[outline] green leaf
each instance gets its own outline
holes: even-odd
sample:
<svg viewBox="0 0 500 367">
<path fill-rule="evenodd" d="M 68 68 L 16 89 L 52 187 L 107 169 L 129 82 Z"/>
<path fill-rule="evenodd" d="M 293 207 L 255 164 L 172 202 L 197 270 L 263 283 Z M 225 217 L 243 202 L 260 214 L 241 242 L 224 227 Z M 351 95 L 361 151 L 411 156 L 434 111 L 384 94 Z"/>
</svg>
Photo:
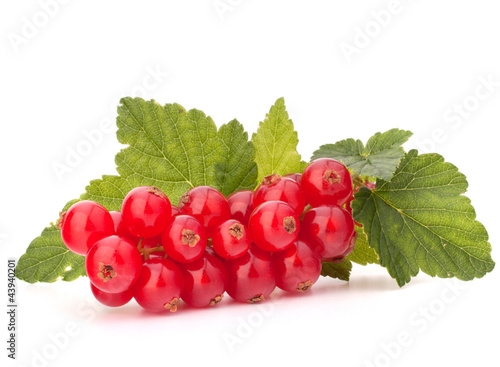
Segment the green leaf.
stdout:
<svg viewBox="0 0 500 367">
<path fill-rule="evenodd" d="M 407 283 L 421 270 L 427 274 L 444 278 L 453 277 L 463 280 L 470 280 L 481 277 L 493 270 L 495 264 L 491 257 L 491 247 L 488 241 L 488 235 L 483 225 L 475 220 L 476 214 L 468 198 L 463 195 L 468 186 L 467 180 L 454 165 L 444 162 L 443 157 L 437 154 L 427 154 L 419 155 L 415 149 L 406 155 L 390 182 L 382 180 L 377 181 L 375 191 L 362 187 L 356 195 L 352 205 L 355 220 L 363 224 L 371 245 L 380 256 L 380 264 L 388 269 L 389 274 L 402 286 Z"/>
<path fill-rule="evenodd" d="M 216 177 L 217 189 L 226 196 L 236 191 L 246 189 L 254 189 L 257 183 L 257 165 L 254 160 L 255 154 L 254 144 L 248 140 L 248 133 L 244 132 L 244 127 L 237 120 L 233 120 L 219 129 L 218 136 L 222 142 L 223 156 L 216 164 L 215 168 L 216 172 Z"/>
<path fill-rule="evenodd" d="M 345 281 L 349 281 L 350 277 L 350 273 L 352 269 L 352 264 L 350 260 L 347 259 L 342 262 L 336 264 L 329 262 L 323 262 L 322 267 L 321 275 L 326 277 L 327 276 L 332 278 L 336 278 Z"/>
<path fill-rule="evenodd" d="M 361 265 L 374 264 L 379 264 L 378 256 L 374 249 L 369 246 L 369 242 L 367 236 L 362 227 L 355 226 L 357 237 L 356 244 L 353 250 L 346 258 L 351 261 L 357 263 Z"/>
<path fill-rule="evenodd" d="M 293 123 L 289 118 L 285 105 L 284 99 L 280 97 L 271 108 L 264 121 L 260 123 L 257 132 L 253 134 L 252 138 L 255 148 L 255 161 L 258 166 L 258 183 L 262 182 L 263 178 L 274 173 L 281 175 L 293 173 L 301 172 L 301 158 L 297 151 L 298 138 L 297 133 L 294 129 Z"/>
<path fill-rule="evenodd" d="M 404 151 L 401 145 L 407 141 L 413 134 L 409 131 L 396 129 L 392 129 L 384 133 L 377 133 L 368 140 L 366 146 L 359 140 L 349 139 L 343 140 L 336 143 L 323 145 L 317 150 L 313 154 L 312 160 L 326 157 L 335 159 L 340 161 L 357 174 L 364 176 L 371 176 L 380 178 L 389 181 L 404 155 Z"/>
<path fill-rule="evenodd" d="M 99 203 L 105 207 L 110 211 L 121 211 L 121 205 L 124 198 L 129 191 L 136 186 L 123 177 L 106 175 L 101 179 L 91 180 L 90 183 L 86 188 L 86 192 L 80 196 L 82 200 L 91 200 Z M 141 186 L 141 184 L 137 184 L 137 186 Z M 177 204 L 174 201 L 173 204 Z"/>
<path fill-rule="evenodd" d="M 309 163 L 304 161 L 301 161 L 300 164 L 300 168 L 299 172 L 296 173 L 303 173 L 303 172 Z"/>
<path fill-rule="evenodd" d="M 85 258 L 70 251 L 64 244 L 60 235 L 60 231 L 54 224 L 44 229 L 41 235 L 32 241 L 28 248 L 26 253 L 20 258 L 16 268 L 16 277 L 29 283 L 42 282 L 53 282 L 61 278 L 63 281 L 72 281 L 85 274 Z"/>
<path fill-rule="evenodd" d="M 177 104 L 169 104 L 162 106 L 154 101 L 145 101 L 139 98 L 123 98 L 118 109 L 117 123 L 118 127 L 117 136 L 120 143 L 130 145 L 117 154 L 115 161 L 117 165 L 117 170 L 123 180 L 127 181 L 128 185 L 115 179 L 105 178 L 107 184 L 118 187 L 116 191 L 122 194 L 123 188 L 136 187 L 142 185 L 149 185 L 159 187 L 170 199 L 175 204 L 182 194 L 193 187 L 203 185 L 216 187 L 215 172 L 215 164 L 222 160 L 223 154 L 222 143 L 217 135 L 217 128 L 212 119 L 199 110 L 186 111 L 183 107 Z M 114 202 L 116 197 L 111 197 Z"/>
<path fill-rule="evenodd" d="M 117 134 L 120 142 L 129 146 L 118 153 L 115 159 L 120 176 L 107 176 L 91 182 L 82 198 L 99 202 L 110 210 L 119 210 L 124 197 L 132 188 L 143 185 L 156 186 L 166 193 L 172 203 L 176 204 L 183 193 L 196 186 L 205 185 L 215 187 L 226 195 L 238 190 L 255 188 L 257 169 L 254 159 L 254 148 L 241 124 L 235 120 L 222 126 L 218 132 L 213 120 L 202 112 L 197 110 L 186 111 L 179 104 L 171 104 L 164 107 L 153 101 L 145 101 L 139 98 L 123 98 L 121 104 L 117 120 L 118 130 Z"/>
<path fill-rule="evenodd" d="M 93 200 L 103 205 L 109 210 L 120 210 L 123 199 L 133 187 L 149 185 L 158 187 L 167 195 L 172 203 L 176 204 L 183 193 L 195 186 L 206 185 L 217 188 L 227 195 L 240 189 L 252 189 L 256 187 L 257 168 L 254 159 L 254 148 L 241 124 L 234 120 L 218 129 L 212 119 L 199 110 L 186 111 L 183 107 L 177 104 L 168 104 L 163 106 L 154 101 L 145 101 L 140 98 L 123 98 L 119 107 L 117 121 L 118 128 L 117 135 L 119 142 L 128 146 L 117 154 L 115 160 L 119 175 L 106 175 L 99 179 L 90 181 L 85 193 L 81 195 L 80 200 Z M 18 265 L 21 270 L 19 277 L 30 282 L 43 281 L 55 281 L 60 275 L 65 280 L 72 280 L 85 273 L 85 269 L 81 266 L 83 257 L 70 252 L 63 243 L 58 228 L 51 226 L 49 231 L 45 230 L 29 247 L 26 254 L 21 257 Z M 52 258 L 61 261 L 65 268 L 69 266 L 73 269 L 67 273 L 57 269 L 49 274 L 47 266 L 53 266 Z M 75 200 L 66 205 L 65 210 L 72 204 Z M 46 249 L 41 251 L 41 244 Z"/>
</svg>

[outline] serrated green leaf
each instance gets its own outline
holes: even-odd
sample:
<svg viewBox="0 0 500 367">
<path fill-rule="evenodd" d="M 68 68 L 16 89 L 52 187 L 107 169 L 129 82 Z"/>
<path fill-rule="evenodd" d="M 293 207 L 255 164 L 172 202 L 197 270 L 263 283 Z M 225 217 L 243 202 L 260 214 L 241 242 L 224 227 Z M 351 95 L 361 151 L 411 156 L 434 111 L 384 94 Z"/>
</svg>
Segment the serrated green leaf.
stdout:
<svg viewBox="0 0 500 367">
<path fill-rule="evenodd" d="M 301 158 L 297 151 L 298 138 L 297 133 L 294 129 L 293 123 L 289 118 L 285 105 L 284 98 L 279 98 L 271 108 L 264 121 L 260 123 L 257 132 L 253 134 L 252 139 L 256 150 L 255 159 L 258 166 L 258 183 L 262 182 L 263 178 L 274 173 L 281 175 L 292 173 L 300 172 L 301 168 Z"/>
<path fill-rule="evenodd" d="M 41 236 L 34 239 L 28 248 L 26 253 L 19 259 L 16 269 L 16 277 L 29 283 L 42 282 L 53 282 L 59 279 L 66 281 L 72 281 L 85 274 L 85 258 L 70 251 L 64 244 L 60 235 L 60 231 L 55 225 L 51 225 L 42 232 Z"/>
<path fill-rule="evenodd" d="M 329 262 L 323 262 L 322 267 L 321 275 L 326 277 L 327 276 L 332 278 L 336 278 L 345 281 L 349 281 L 352 268 L 352 264 L 350 260 L 347 259 L 342 262 L 336 264 Z"/>
<path fill-rule="evenodd" d="M 173 203 L 177 203 L 181 195 L 192 187 L 203 185 L 216 186 L 214 165 L 223 158 L 222 143 L 217 136 L 217 129 L 213 120 L 202 112 L 197 110 L 186 111 L 183 107 L 177 104 L 168 104 L 163 106 L 153 101 L 145 101 L 139 98 L 123 98 L 118 109 L 117 123 L 118 127 L 117 136 L 120 143 L 130 145 L 118 153 L 115 160 L 119 174 L 128 184 L 108 178 L 109 182 L 113 185 L 117 184 L 119 191 L 124 187 L 134 187 L 142 185 L 156 186 L 166 193 Z"/>
<path fill-rule="evenodd" d="M 305 169 L 309 163 L 304 161 L 301 161 L 300 164 L 300 170 L 296 173 L 302 173 Z"/>
<path fill-rule="evenodd" d="M 123 177 L 117 176 L 104 175 L 101 179 L 92 180 L 86 188 L 86 192 L 80 196 L 82 200 L 91 200 L 99 203 L 105 207 L 110 211 L 120 211 L 122 202 L 127 193 L 135 186 Z M 141 184 L 136 185 L 141 187 Z"/>
<path fill-rule="evenodd" d="M 218 131 L 213 121 L 202 112 L 197 110 L 186 111 L 183 107 L 177 104 L 162 106 L 153 101 L 145 101 L 139 98 L 124 98 L 120 107 L 117 122 L 119 128 L 117 134 L 120 142 L 129 146 L 118 153 L 115 159 L 120 176 L 107 176 L 91 182 L 82 198 L 99 202 L 110 210 L 119 210 L 124 197 L 132 188 L 143 185 L 156 186 L 166 193 L 173 204 L 177 204 L 181 195 L 192 187 L 203 185 L 215 187 L 227 195 L 235 191 L 255 187 L 257 170 L 254 160 L 254 152 L 253 143 L 248 141 L 248 135 L 241 124 L 235 120 L 222 126 Z"/>
<path fill-rule="evenodd" d="M 254 144 L 248 140 L 248 133 L 244 132 L 244 127 L 236 119 L 224 125 L 219 129 L 218 136 L 222 142 L 223 156 L 221 160 L 215 165 L 217 189 L 226 196 L 238 190 L 250 189 L 254 189 L 257 183 L 257 165 L 254 160 L 255 154 Z"/>
<path fill-rule="evenodd" d="M 363 187 L 355 195 L 353 210 L 355 220 L 362 223 L 370 241 L 370 246 L 376 250 L 380 257 L 380 264 L 388 269 L 389 274 L 402 286 L 410 281 L 412 276 L 416 276 L 420 270 L 430 275 L 444 278 L 453 277 L 463 280 L 470 280 L 481 277 L 493 270 L 495 264 L 491 257 L 491 247 L 488 241 L 488 235 L 483 225 L 476 220 L 476 214 L 468 198 L 463 195 L 468 186 L 467 180 L 454 165 L 444 162 L 443 157 L 437 154 L 427 154 L 419 155 L 415 149 L 406 155 L 390 182 L 379 180 L 374 191 Z"/>
<path fill-rule="evenodd" d="M 220 189 L 226 195 L 238 190 L 254 188 L 256 184 L 257 167 L 254 158 L 253 143 L 248 141 L 248 135 L 235 119 L 218 130 L 212 119 L 199 110 L 186 111 L 183 107 L 177 104 L 168 104 L 163 106 L 154 101 L 145 101 L 140 98 L 123 98 L 118 109 L 117 123 L 118 127 L 117 136 L 120 143 L 129 145 L 115 156 L 119 176 L 106 175 L 99 179 L 91 181 L 79 199 L 96 201 L 110 210 L 120 210 L 123 199 L 133 187 L 149 185 L 158 187 L 167 195 L 173 204 L 177 204 L 180 196 L 192 187 L 206 185 Z M 66 280 L 72 280 L 85 273 L 85 269 L 81 265 L 83 257 L 71 253 L 64 244 L 56 227 L 51 227 L 50 231 L 45 230 L 29 247 L 26 254 L 20 260 L 21 276 L 28 281 L 54 281 L 61 275 Z M 60 254 L 58 258 L 67 266 L 71 266 L 73 270 L 63 273 L 57 270 L 53 278 L 48 274 L 44 264 L 53 264 L 50 260 L 54 253 Z M 46 252 L 40 250 L 40 243 L 47 248 Z M 78 199 L 67 204 L 65 210 L 73 203 Z"/>
<path fill-rule="evenodd" d="M 378 256 L 374 249 L 369 246 L 368 238 L 362 227 L 355 226 L 355 228 L 357 235 L 356 244 L 353 250 L 346 258 L 351 261 L 361 265 L 374 264 L 379 264 Z"/>
<path fill-rule="evenodd" d="M 312 160 L 326 157 L 335 159 L 340 161 L 354 172 L 363 176 L 371 176 L 380 178 L 389 181 L 404 155 L 404 149 L 400 146 L 411 137 L 412 132 L 398 129 L 392 129 L 384 133 L 377 133 L 368 140 L 366 146 L 359 140 L 349 139 L 343 140 L 336 143 L 323 145 L 317 150 L 313 154 Z"/>
</svg>

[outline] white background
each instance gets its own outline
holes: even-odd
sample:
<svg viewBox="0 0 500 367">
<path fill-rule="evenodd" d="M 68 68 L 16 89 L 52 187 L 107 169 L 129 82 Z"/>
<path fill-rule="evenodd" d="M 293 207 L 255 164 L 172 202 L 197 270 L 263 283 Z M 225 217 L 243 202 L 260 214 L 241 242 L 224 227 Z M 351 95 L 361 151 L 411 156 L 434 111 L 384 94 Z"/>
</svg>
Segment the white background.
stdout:
<svg viewBox="0 0 500 367">
<path fill-rule="evenodd" d="M 412 130 L 415 134 L 406 147 L 441 153 L 467 175 L 470 186 L 468 193 L 482 223 L 489 231 L 494 260 L 499 258 L 497 151 L 500 113 L 500 6 L 494 1 L 461 1 L 401 0 L 396 8 L 387 1 L 219 1 L 229 7 L 219 15 L 212 1 L 67 1 L 45 11 L 41 5 L 49 0 L 4 2 L 0 6 L 1 189 L 0 240 L 2 287 L 6 287 L 6 258 L 21 256 L 28 245 L 56 217 L 63 204 L 82 193 L 89 180 L 115 172 L 114 156 L 122 147 L 116 141 L 114 131 L 103 133 L 103 140 L 91 146 L 90 153 L 59 178 L 53 170 L 54 162 L 65 164 L 69 149 L 75 149 L 86 140 L 85 131 L 98 130 L 103 120 L 115 121 L 117 98 L 136 94 L 205 111 L 219 125 L 237 117 L 252 134 L 275 100 L 283 95 L 300 138 L 299 150 L 307 160 L 319 145 L 350 137 L 365 140 L 374 133 L 396 127 Z M 181 309 L 175 315 L 147 315 L 133 302 L 121 309 L 106 309 L 93 300 L 86 279 L 65 283 L 29 285 L 18 281 L 19 320 L 18 361 L 7 361 L 5 347 L 0 346 L 2 366 L 186 365 L 221 366 L 292 365 L 389 366 L 498 366 L 499 286 L 499 269 L 481 279 L 466 283 L 445 281 L 421 275 L 401 290 L 383 268 L 355 267 L 350 284 L 323 278 L 306 297 L 296 297 L 277 292 L 267 306 L 238 305 L 227 300 L 214 310 Z M 0 341 L 7 340 L 6 319 L 2 310 Z M 490 78 L 496 84 L 488 94 L 479 81 Z M 469 111 L 461 117 L 451 111 L 466 103 Z M 349 60 L 341 48 L 354 47 L 359 46 Z M 147 77 L 157 69 L 157 81 Z M 236 344 L 231 346 L 224 340 L 230 336 Z M 4 288 L 1 304 L 7 304 Z M 409 339 L 401 344 L 401 332 Z M 368 27 L 369 37 L 360 36 Z"/>
</svg>

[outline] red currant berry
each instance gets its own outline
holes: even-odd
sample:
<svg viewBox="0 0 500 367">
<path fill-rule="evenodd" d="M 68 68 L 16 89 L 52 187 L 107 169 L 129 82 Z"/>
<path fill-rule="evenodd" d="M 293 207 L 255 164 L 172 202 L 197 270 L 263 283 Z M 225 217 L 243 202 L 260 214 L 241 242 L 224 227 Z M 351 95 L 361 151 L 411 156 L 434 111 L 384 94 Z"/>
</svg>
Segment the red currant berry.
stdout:
<svg viewBox="0 0 500 367">
<path fill-rule="evenodd" d="M 214 251 L 213 247 L 206 246 L 205 253 L 215 257 L 221 261 L 223 264 L 226 260 L 226 259 L 222 257 Z"/>
<path fill-rule="evenodd" d="M 63 212 L 57 226 L 61 229 L 62 239 L 66 246 L 73 252 L 80 255 L 86 255 L 88 251 L 96 241 L 114 234 L 114 225 L 112 217 L 108 211 L 100 204 L 90 201 L 80 201 L 71 206 L 67 212 Z"/>
<path fill-rule="evenodd" d="M 302 174 L 298 173 L 290 173 L 283 176 L 284 177 L 290 178 L 294 180 L 298 183 L 300 184 L 301 180 Z"/>
<path fill-rule="evenodd" d="M 352 189 L 353 185 L 351 175 L 345 166 L 341 163 L 333 159 L 327 158 L 320 158 L 312 162 L 307 166 L 302 175 L 301 183 L 305 196 L 307 202 L 313 207 L 317 207 L 323 205 L 344 205 L 352 195 Z"/>
<path fill-rule="evenodd" d="M 222 300 L 226 288 L 227 278 L 226 270 L 223 263 L 216 257 L 205 253 L 202 257 L 195 261 L 187 264 L 181 264 L 180 267 L 184 277 L 184 289 L 181 296 L 182 300 L 192 307 L 203 307 L 214 306 Z"/>
<path fill-rule="evenodd" d="M 94 296 L 100 303 L 109 307 L 118 307 L 122 306 L 126 304 L 131 300 L 133 296 L 131 290 L 127 290 L 123 292 L 117 293 L 110 293 L 104 292 L 97 288 L 90 282 L 92 292 Z"/>
<path fill-rule="evenodd" d="M 146 238 L 142 239 L 141 244 L 141 248 L 146 249 L 150 249 L 162 246 L 161 235 L 160 233 L 160 235 L 150 238 Z"/>
<path fill-rule="evenodd" d="M 174 217 L 168 222 L 161 235 L 161 242 L 166 253 L 174 260 L 183 263 L 191 262 L 201 257 L 206 247 L 207 242 L 207 238 L 205 230 L 201 223 L 194 217 L 186 215 L 179 215 Z"/>
<path fill-rule="evenodd" d="M 173 216 L 171 217 L 179 215 L 181 214 L 180 211 L 177 206 L 173 205 L 171 206 L 172 208 L 172 212 L 171 216 Z"/>
<path fill-rule="evenodd" d="M 322 258 L 323 263 L 324 262 L 333 262 L 334 264 L 341 263 L 346 260 L 345 259 L 353 250 L 356 244 L 357 236 L 358 236 L 356 232 L 355 232 L 353 237 L 347 249 L 344 253 L 337 257 L 333 258 Z"/>
<path fill-rule="evenodd" d="M 321 259 L 318 254 L 311 249 L 308 244 L 300 240 L 299 239 L 284 251 L 274 254 L 273 258 L 273 262 L 275 273 L 277 286 L 283 290 L 290 292 L 304 292 L 311 288 L 313 284 L 317 281 L 321 273 L 322 264 Z"/>
<path fill-rule="evenodd" d="M 155 187 L 147 186 L 142 186 L 132 189 L 126 196 L 122 204 L 122 219 L 129 233 L 134 236 L 142 238 L 147 238 L 154 237 L 160 234 L 171 215 L 172 208 L 170 202 L 167 197 L 162 191 Z"/>
<path fill-rule="evenodd" d="M 150 259 L 154 258 L 158 258 L 162 259 L 167 257 L 165 257 L 165 253 L 164 251 L 160 251 L 158 252 L 153 252 L 148 255 L 147 258 L 144 255 L 143 260 L 144 258 L 143 263 L 144 263 Z"/>
<path fill-rule="evenodd" d="M 231 214 L 229 206 L 226 199 L 220 192 L 213 188 L 208 186 L 198 186 L 190 190 L 182 196 L 179 202 L 179 208 L 182 214 L 193 216 L 204 226 L 208 236 L 208 238 L 212 238 L 212 233 L 219 224 L 229 219 Z"/>
<path fill-rule="evenodd" d="M 341 256 L 341 257 L 345 258 L 347 256 L 354 250 L 356 243 L 358 235 L 357 232 L 354 232 L 354 236 L 352 238 L 350 243 L 348 247 Z"/>
<path fill-rule="evenodd" d="M 257 303 L 266 300 L 275 288 L 275 277 L 272 262 L 272 255 L 268 252 L 262 250 L 255 246 L 251 246 L 248 252 L 244 255 L 236 259 L 226 261 L 225 263 L 228 275 L 227 293 L 234 299 L 239 302 Z"/>
<path fill-rule="evenodd" d="M 233 219 L 230 219 L 219 226 L 215 232 L 212 240 L 212 244 L 215 251 L 218 254 L 222 257 L 228 259 L 234 259 L 246 253 L 250 247 L 251 243 L 250 237 L 245 226 L 238 221 Z"/>
<path fill-rule="evenodd" d="M 130 288 L 138 278 L 140 273 L 142 263 L 140 254 L 137 248 L 129 241 L 119 236 L 114 235 L 97 241 L 87 254 L 86 259 L 86 271 L 89 278 L 93 285 L 102 291 L 109 293 L 118 293 L 123 292 Z"/>
<path fill-rule="evenodd" d="M 250 190 L 242 190 L 234 193 L 230 195 L 227 199 L 228 203 L 230 207 L 231 214 L 231 218 L 237 220 L 243 224 L 243 225 L 248 226 L 248 221 L 251 214 L 254 208 L 253 203 L 254 192 Z"/>
<path fill-rule="evenodd" d="M 140 238 L 135 236 L 131 235 L 126 227 L 125 223 L 123 221 L 122 217 L 121 212 L 117 211 L 111 211 L 110 213 L 113 219 L 115 231 L 115 234 L 119 236 L 127 239 L 135 245 L 137 246 L 139 244 Z"/>
<path fill-rule="evenodd" d="M 292 207 L 285 202 L 277 201 L 269 201 L 262 204 L 253 211 L 249 221 L 249 233 L 251 233 L 252 240 L 257 246 L 266 251 L 275 252 L 284 250 L 298 238 L 300 227 L 299 217 Z"/>
<path fill-rule="evenodd" d="M 299 216 L 302 215 L 305 205 L 305 197 L 300 184 L 290 178 L 282 177 L 276 174 L 266 176 L 261 184 L 255 192 L 253 203 L 255 208 L 261 204 L 268 201 L 281 201 L 285 202 L 291 206 Z"/>
<path fill-rule="evenodd" d="M 116 211 L 112 211 L 111 213 L 115 226 L 115 231 L 118 236 L 125 238 L 129 241 L 136 246 L 139 246 L 144 249 L 149 249 L 161 246 L 161 235 L 149 238 L 141 238 L 133 236 L 128 232 L 122 220 L 121 213 Z M 162 256 L 164 255 L 164 251 L 161 255 Z M 153 253 L 151 254 L 157 254 Z"/>
<path fill-rule="evenodd" d="M 159 312 L 167 310 L 171 312 L 175 312 L 182 292 L 184 287 L 184 279 L 181 270 L 172 260 L 159 258 L 155 257 L 150 259 L 144 263 L 139 279 L 132 288 L 132 292 L 135 299 L 139 305 L 148 311 L 155 312 Z"/>
<path fill-rule="evenodd" d="M 321 206 L 309 210 L 305 213 L 302 219 L 301 226 L 300 238 L 309 244 L 313 250 L 317 252 L 322 258 L 335 258 L 341 256 L 348 248 L 355 233 L 354 226 L 354 221 L 347 210 L 338 206 Z"/>
<path fill-rule="evenodd" d="M 117 211 L 110 211 L 109 213 L 111 216 L 113 221 L 114 227 L 114 234 L 116 234 L 118 233 L 118 229 L 121 223 L 122 223 L 121 212 Z"/>
</svg>

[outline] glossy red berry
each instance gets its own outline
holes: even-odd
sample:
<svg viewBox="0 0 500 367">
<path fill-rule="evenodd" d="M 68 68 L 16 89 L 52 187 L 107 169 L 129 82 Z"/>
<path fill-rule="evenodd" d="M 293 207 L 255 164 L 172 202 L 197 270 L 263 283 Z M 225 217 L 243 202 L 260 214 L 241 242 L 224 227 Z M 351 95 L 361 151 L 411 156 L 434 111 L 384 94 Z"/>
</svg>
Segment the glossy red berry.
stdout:
<svg viewBox="0 0 500 367">
<path fill-rule="evenodd" d="M 166 253 L 174 260 L 183 263 L 191 262 L 201 257 L 206 247 L 207 242 L 207 238 L 205 230 L 201 223 L 194 217 L 187 215 L 179 215 L 174 217 L 168 222 L 163 231 L 161 237 L 161 242 Z"/>
<path fill-rule="evenodd" d="M 161 246 L 161 235 L 149 238 L 142 238 L 136 237 L 130 234 L 125 227 L 122 218 L 121 213 L 116 211 L 109 212 L 113 219 L 115 226 L 115 231 L 118 236 L 125 238 L 129 241 L 136 246 L 140 246 L 141 248 L 148 249 L 156 247 Z M 162 256 L 165 254 L 163 252 Z"/>
<path fill-rule="evenodd" d="M 117 211 L 110 211 L 109 213 L 111 216 L 113 221 L 114 227 L 114 234 L 117 234 L 118 230 L 119 227 L 122 222 L 121 212 Z"/>
<path fill-rule="evenodd" d="M 146 249 L 156 248 L 157 247 L 162 246 L 161 235 L 160 233 L 160 235 L 150 238 L 146 238 L 142 239 L 141 244 L 141 248 Z"/>
<path fill-rule="evenodd" d="M 104 292 L 97 288 L 90 282 L 92 292 L 94 296 L 100 303 L 109 307 L 118 307 L 122 306 L 126 304 L 131 300 L 133 296 L 131 290 L 127 290 L 123 292 L 117 293 L 110 293 Z"/>
<path fill-rule="evenodd" d="M 61 234 L 63 241 L 68 248 L 73 252 L 80 255 L 86 255 L 89 249 L 99 240 L 114 234 L 114 225 L 112 217 L 108 211 L 100 204 L 90 201 L 80 201 L 71 206 L 67 212 L 63 212 L 57 226 L 61 229 Z"/>
<path fill-rule="evenodd" d="M 135 283 L 139 276 L 141 268 L 142 262 L 140 254 L 137 248 L 129 241 L 119 236 L 114 235 L 97 241 L 87 254 L 85 263 L 87 275 L 94 286 L 104 292 L 111 293 L 118 293 L 126 291 Z"/>
<path fill-rule="evenodd" d="M 266 300 L 275 288 L 275 278 L 272 261 L 272 255 L 268 252 L 262 250 L 255 246 L 251 246 L 248 252 L 244 255 L 236 259 L 225 261 L 228 276 L 227 293 L 234 299 L 239 302 L 257 303 Z"/>
<path fill-rule="evenodd" d="M 290 292 L 304 292 L 310 289 L 320 276 L 322 265 L 321 259 L 318 254 L 311 249 L 308 244 L 300 240 L 298 240 L 285 250 L 273 255 L 273 262 L 276 279 L 276 285 L 283 290 Z"/>
<path fill-rule="evenodd" d="M 166 311 L 175 312 L 181 296 L 184 286 L 184 279 L 181 270 L 172 260 L 154 257 L 144 263 L 139 279 L 132 288 L 133 296 L 140 306 L 149 311 L 154 312 L 159 312 Z"/>
<path fill-rule="evenodd" d="M 253 204 L 254 192 L 250 190 L 242 190 L 234 193 L 230 195 L 227 199 L 228 203 L 230 207 L 231 214 L 231 218 L 237 220 L 243 224 L 243 225 L 248 226 L 249 218 L 254 208 Z"/>
<path fill-rule="evenodd" d="M 350 254 L 354 249 L 357 241 L 358 236 L 357 232 L 354 232 L 354 234 L 348 247 L 341 256 L 343 258 L 344 258 Z"/>
<path fill-rule="evenodd" d="M 155 187 L 149 186 L 142 186 L 132 189 L 126 196 L 122 204 L 122 219 L 129 233 L 133 236 L 143 238 L 147 238 L 154 237 L 160 234 L 171 215 L 172 208 L 170 202 L 167 197 L 162 191 Z"/>
<path fill-rule="evenodd" d="M 300 184 L 301 180 L 302 174 L 298 173 L 290 173 L 283 176 L 284 177 L 290 178 L 294 180 L 298 183 Z"/>
<path fill-rule="evenodd" d="M 178 206 L 182 214 L 193 216 L 200 221 L 200 222 L 205 228 L 208 238 L 212 237 L 213 232 L 219 224 L 229 219 L 231 214 L 229 205 L 226 199 L 220 192 L 213 188 L 208 186 L 199 186 L 191 189 L 181 197 Z"/>
<path fill-rule="evenodd" d="M 317 252 L 324 259 L 340 257 L 347 250 L 355 233 L 354 226 L 354 221 L 347 210 L 338 206 L 321 206 L 309 210 L 305 213 L 302 219 L 301 226 L 300 238 L 309 244 L 313 250 Z"/>
<path fill-rule="evenodd" d="M 216 230 L 212 239 L 212 246 L 217 254 L 226 259 L 234 259 L 246 253 L 250 247 L 251 241 L 247 228 L 237 220 L 230 219 L 219 226 Z"/>
<path fill-rule="evenodd" d="M 181 264 L 180 267 L 184 277 L 184 289 L 181 296 L 182 300 L 192 307 L 204 307 L 213 306 L 220 302 L 223 298 L 226 287 L 227 279 L 226 270 L 221 260 L 205 252 L 202 257 L 195 261 L 187 264 Z"/>
<path fill-rule="evenodd" d="M 128 230 L 124 222 L 120 211 L 111 211 L 110 213 L 113 219 L 115 231 L 115 234 L 121 237 L 123 237 L 127 239 L 135 245 L 137 246 L 141 238 L 139 237 L 133 236 Z"/>
<path fill-rule="evenodd" d="M 331 158 L 321 158 L 315 160 L 308 165 L 304 171 L 301 178 L 301 183 L 305 196 L 306 200 L 312 207 L 316 207 L 324 205 L 344 205 L 352 195 L 353 187 L 352 179 L 350 174 L 346 167 L 341 163 Z"/>
<path fill-rule="evenodd" d="M 299 216 L 302 215 L 305 205 L 305 199 L 303 191 L 299 183 L 291 178 L 282 177 L 276 174 L 265 177 L 255 192 L 253 202 L 255 208 L 261 204 L 268 201 L 281 201 L 285 202 L 291 206 Z"/>
<path fill-rule="evenodd" d="M 171 206 L 172 208 L 172 212 L 171 216 L 173 216 L 171 217 L 179 215 L 181 214 L 180 211 L 177 206 L 173 205 Z"/>
<path fill-rule="evenodd" d="M 207 246 L 205 250 L 205 253 L 215 257 L 221 261 L 223 263 L 225 263 L 226 259 L 222 257 L 218 254 L 217 254 L 213 248 L 214 247 Z"/>
<path fill-rule="evenodd" d="M 358 236 L 356 232 L 355 232 L 353 237 L 347 249 L 344 253 L 337 257 L 333 258 L 323 258 L 322 261 L 325 262 L 332 262 L 336 264 L 345 261 L 346 256 L 347 256 L 353 251 L 356 244 L 356 241 Z"/>
<path fill-rule="evenodd" d="M 293 208 L 286 203 L 279 201 L 270 201 L 262 204 L 254 210 L 250 218 L 248 227 L 252 240 L 257 246 L 266 251 L 275 252 L 284 250 L 298 238 L 300 227 L 299 217 Z"/>
</svg>

